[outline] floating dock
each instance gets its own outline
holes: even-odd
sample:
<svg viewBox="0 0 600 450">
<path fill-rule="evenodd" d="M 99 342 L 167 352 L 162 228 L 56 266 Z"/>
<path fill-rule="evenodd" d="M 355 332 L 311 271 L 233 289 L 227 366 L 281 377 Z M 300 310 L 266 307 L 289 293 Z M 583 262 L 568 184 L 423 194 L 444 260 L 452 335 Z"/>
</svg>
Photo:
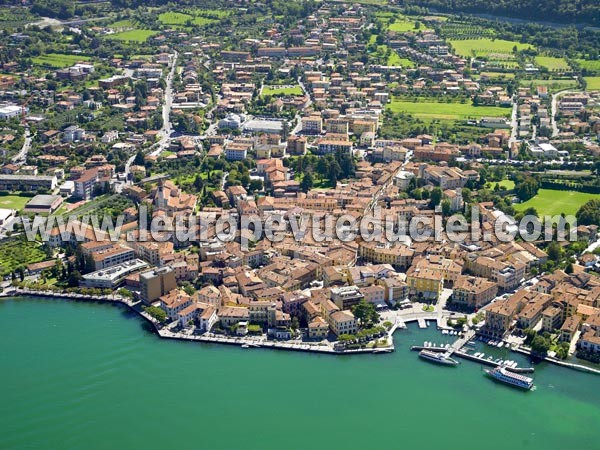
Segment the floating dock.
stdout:
<svg viewBox="0 0 600 450">
<path fill-rule="evenodd" d="M 465 359 L 485 365 L 495 367 L 497 367 L 501 365 L 494 360 L 490 360 L 467 353 L 460 350 L 454 350 L 452 354 L 464 359 Z M 425 349 L 431 351 L 438 352 L 442 352 L 446 353 L 448 349 L 444 347 L 434 347 L 416 346 L 412 346 L 411 349 L 413 351 L 420 351 Z M 516 368 L 507 367 L 507 370 L 517 373 L 533 373 L 535 368 L 524 368 L 514 367 Z"/>
</svg>

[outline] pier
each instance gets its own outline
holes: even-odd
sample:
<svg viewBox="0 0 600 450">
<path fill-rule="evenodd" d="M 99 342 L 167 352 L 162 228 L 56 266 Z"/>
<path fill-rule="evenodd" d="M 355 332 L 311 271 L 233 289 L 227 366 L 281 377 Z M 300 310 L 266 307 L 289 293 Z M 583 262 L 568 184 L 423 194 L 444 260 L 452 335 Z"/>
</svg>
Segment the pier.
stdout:
<svg viewBox="0 0 600 450">
<path fill-rule="evenodd" d="M 455 350 L 449 354 L 451 354 L 459 357 L 465 359 L 485 365 L 495 367 L 502 365 L 494 360 L 489 360 L 482 357 L 478 357 L 474 355 L 464 352 L 461 350 Z M 449 349 L 442 347 L 434 347 L 416 346 L 412 346 L 410 350 L 415 351 L 427 350 L 437 352 L 444 352 L 448 354 Z M 533 373 L 535 368 L 522 368 L 514 367 L 516 368 L 506 367 L 507 370 L 517 373 Z"/>
<path fill-rule="evenodd" d="M 416 320 L 418 320 L 418 324 L 419 328 L 423 329 L 428 327 L 426 320 L 422 318 L 420 318 Z"/>
</svg>

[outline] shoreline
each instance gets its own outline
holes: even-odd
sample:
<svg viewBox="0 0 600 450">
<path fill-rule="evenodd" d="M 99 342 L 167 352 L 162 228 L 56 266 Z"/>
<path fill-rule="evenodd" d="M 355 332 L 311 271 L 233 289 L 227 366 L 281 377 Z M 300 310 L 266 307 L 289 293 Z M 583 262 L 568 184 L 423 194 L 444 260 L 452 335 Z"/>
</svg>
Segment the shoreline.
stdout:
<svg viewBox="0 0 600 450">
<path fill-rule="evenodd" d="M 373 354 L 378 354 L 394 352 L 393 332 L 402 327 L 397 324 L 388 332 L 389 345 L 385 347 L 379 347 L 338 351 L 330 347 L 307 342 L 295 343 L 280 341 L 262 341 L 255 338 L 207 335 L 190 335 L 182 333 L 175 333 L 159 326 L 159 322 L 143 310 L 136 308 L 142 302 L 133 302 L 119 295 L 103 296 L 94 296 L 72 293 L 57 293 L 41 291 L 30 291 L 15 290 L 0 293 L 0 298 L 34 297 L 65 300 L 76 300 L 93 303 L 103 303 L 123 305 L 152 325 L 152 331 L 162 339 L 168 339 L 191 342 L 197 342 L 209 344 L 221 344 L 246 348 L 262 348 L 278 350 L 285 350 L 334 355 Z M 572 363 L 547 356 L 541 360 L 551 364 L 590 374 L 600 375 L 600 369 L 580 364 Z M 518 347 L 509 350 L 531 357 L 531 351 Z M 417 319 L 410 319 L 407 321 L 417 321 Z M 441 329 L 438 323 L 437 328 Z"/>
<path fill-rule="evenodd" d="M 125 306 L 131 311 L 136 313 L 152 326 L 153 332 L 161 338 L 182 341 L 229 345 L 247 348 L 264 348 L 278 350 L 286 350 L 334 355 L 373 354 L 387 353 L 395 351 L 393 340 L 388 347 L 379 347 L 338 351 L 330 347 L 306 342 L 296 343 L 281 341 L 262 341 L 255 338 L 207 335 L 190 335 L 183 333 L 176 333 L 160 326 L 159 322 L 147 313 L 137 307 L 142 302 L 133 302 L 119 295 L 101 296 L 94 296 L 72 293 L 57 293 L 41 291 L 35 291 L 13 290 L 13 291 L 0 293 L 0 298 L 34 297 L 72 301 L 73 300 L 94 303 L 117 304 Z"/>
</svg>

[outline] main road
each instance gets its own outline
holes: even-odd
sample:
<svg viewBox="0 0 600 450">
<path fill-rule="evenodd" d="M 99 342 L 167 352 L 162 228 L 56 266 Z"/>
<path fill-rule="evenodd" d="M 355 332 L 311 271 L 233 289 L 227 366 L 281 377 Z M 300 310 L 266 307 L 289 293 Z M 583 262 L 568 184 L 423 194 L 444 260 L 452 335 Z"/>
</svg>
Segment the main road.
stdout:
<svg viewBox="0 0 600 450">
<path fill-rule="evenodd" d="M 31 146 L 32 139 L 29 128 L 27 127 L 24 132 L 24 142 L 22 147 L 18 154 L 12 158 L 13 163 L 20 164 L 18 163 L 24 164 Z"/>
<path fill-rule="evenodd" d="M 178 52 L 174 51 L 171 62 L 171 67 L 166 79 L 166 86 L 164 96 L 164 101 L 162 111 L 163 124 L 159 134 L 160 138 L 159 142 L 155 144 L 156 148 L 150 152 L 150 155 L 157 156 L 168 146 L 173 128 L 170 120 L 170 116 L 173 100 L 172 84 L 177 64 Z"/>
</svg>

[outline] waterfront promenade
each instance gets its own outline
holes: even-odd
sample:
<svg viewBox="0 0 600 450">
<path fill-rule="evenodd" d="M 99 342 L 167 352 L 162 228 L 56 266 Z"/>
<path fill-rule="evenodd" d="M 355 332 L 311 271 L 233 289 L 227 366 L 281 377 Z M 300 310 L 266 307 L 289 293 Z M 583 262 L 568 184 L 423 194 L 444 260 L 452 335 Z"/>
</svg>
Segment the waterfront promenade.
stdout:
<svg viewBox="0 0 600 450">
<path fill-rule="evenodd" d="M 138 314 L 151 324 L 156 333 L 162 338 L 207 343 L 233 345 L 246 348 L 265 348 L 337 355 L 344 354 L 376 354 L 396 351 L 393 341 L 393 333 L 399 328 L 406 328 L 406 323 L 415 321 L 423 323 L 436 322 L 436 329 L 452 329 L 446 325 L 447 319 L 451 317 L 452 313 L 445 311 L 426 312 L 413 309 L 402 311 L 388 311 L 385 318 L 394 320 L 393 324 L 388 333 L 387 346 L 380 345 L 376 347 L 340 350 L 335 347 L 335 342 L 327 341 L 318 342 L 294 341 L 279 341 L 269 340 L 262 336 L 245 336 L 235 337 L 206 333 L 199 335 L 187 332 L 175 332 L 170 330 L 149 314 L 142 309 L 142 302 L 133 300 L 116 294 L 108 295 L 94 296 L 75 293 L 69 293 L 12 288 L 4 292 L 0 293 L 0 297 L 7 297 L 30 296 L 80 301 L 99 302 L 122 304 Z M 474 336 L 474 331 L 470 330 L 466 335 L 460 338 L 449 348 L 440 348 L 439 351 L 450 352 L 475 362 L 484 362 L 471 355 L 462 351 L 462 347 Z M 594 374 L 600 375 L 600 369 L 560 360 L 547 355 L 543 360 L 552 364 Z M 527 349 L 519 346 L 510 346 L 512 351 L 531 356 L 531 352 Z M 435 351 L 434 347 L 427 349 Z"/>
<path fill-rule="evenodd" d="M 376 354 L 394 351 L 393 339 L 388 336 L 386 346 L 380 345 L 373 347 L 353 349 L 339 349 L 335 347 L 335 342 L 327 341 L 315 342 L 297 341 L 280 341 L 268 340 L 263 336 L 228 336 L 206 333 L 199 335 L 193 333 L 172 331 L 142 309 L 142 302 L 133 300 L 119 295 L 107 295 L 95 296 L 73 293 L 67 293 L 48 291 L 38 291 L 26 289 L 14 289 L 1 293 L 0 297 L 32 296 L 39 297 L 71 300 L 122 304 L 138 314 L 151 324 L 158 335 L 162 338 L 207 343 L 233 345 L 248 348 L 262 348 L 332 354 L 361 354 L 365 353 Z"/>
</svg>

